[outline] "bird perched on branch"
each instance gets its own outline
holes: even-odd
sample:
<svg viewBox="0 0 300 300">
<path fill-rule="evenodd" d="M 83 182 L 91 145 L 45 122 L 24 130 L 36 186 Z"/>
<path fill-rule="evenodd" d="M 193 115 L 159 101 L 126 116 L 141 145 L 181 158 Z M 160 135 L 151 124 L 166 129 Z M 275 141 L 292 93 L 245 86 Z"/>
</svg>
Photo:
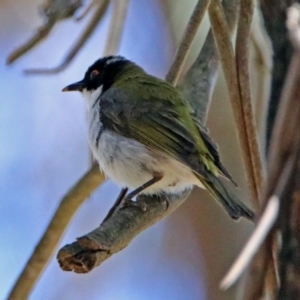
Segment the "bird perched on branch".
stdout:
<svg viewBox="0 0 300 300">
<path fill-rule="evenodd" d="M 158 195 L 163 193 L 172 194 L 179 194 L 195 185 L 206 189 L 221 205 L 234 220 L 242 216 L 251 220 L 254 215 L 250 209 L 232 194 L 218 176 L 222 176 L 236 184 L 221 162 L 216 144 L 210 138 L 206 129 L 196 118 L 192 109 L 178 89 L 166 82 L 150 75 L 134 63 L 120 56 L 108 56 L 98 60 L 88 68 L 83 79 L 64 88 L 63 91 L 80 91 L 86 100 L 88 111 L 89 133 L 89 141 L 92 152 L 104 173 L 122 187 L 134 189 L 125 198 L 126 202 L 130 202 L 132 198 L 138 194 Z"/>
</svg>

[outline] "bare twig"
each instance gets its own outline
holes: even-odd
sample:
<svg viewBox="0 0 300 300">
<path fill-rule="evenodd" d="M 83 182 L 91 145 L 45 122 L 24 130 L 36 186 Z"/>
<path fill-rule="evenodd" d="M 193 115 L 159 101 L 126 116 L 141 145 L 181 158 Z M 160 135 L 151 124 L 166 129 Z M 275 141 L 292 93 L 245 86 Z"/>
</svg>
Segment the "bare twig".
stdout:
<svg viewBox="0 0 300 300">
<path fill-rule="evenodd" d="M 104 261 L 127 246 L 135 236 L 147 228 L 171 213 L 183 203 L 190 192 L 187 191 L 181 195 L 167 195 L 169 206 L 166 210 L 166 202 L 156 197 L 151 197 L 139 196 L 139 201 L 143 201 L 147 205 L 147 209 L 144 213 L 137 207 L 131 206 L 118 210 L 97 228 L 91 232 L 78 239 L 78 241 L 63 247 L 58 253 L 57 258 L 62 269 L 66 271 L 73 271 L 77 273 L 85 273 L 100 265 Z"/>
<path fill-rule="evenodd" d="M 97 4 L 95 3 L 100 1 L 98 0 L 91 0 L 90 2 L 84 9 L 80 14 L 75 17 L 75 21 L 79 22 L 80 21 L 86 17 L 94 6 Z"/>
<path fill-rule="evenodd" d="M 238 80 L 241 100 L 242 102 L 243 114 L 244 122 L 246 130 L 248 147 L 251 155 L 251 160 L 255 183 L 257 198 L 258 202 L 261 195 L 264 182 L 264 178 L 263 169 L 259 147 L 255 120 L 253 111 L 250 86 L 249 71 L 249 41 L 251 29 L 251 25 L 253 14 L 253 0 L 242 0 L 238 25 L 237 29 L 236 48 L 236 61 Z"/>
<path fill-rule="evenodd" d="M 7 59 L 6 63 L 11 64 L 30 50 L 45 38 L 47 37 L 49 33 L 57 22 L 68 18 L 72 17 L 78 9 L 81 7 L 82 3 L 80 0 L 76 1 L 72 0 L 45 0 L 42 6 L 41 11 L 45 20 L 44 24 L 38 28 L 37 33 L 31 38 L 23 45 L 12 52 Z"/>
<path fill-rule="evenodd" d="M 53 68 L 37 69 L 31 68 L 33 69 L 27 69 L 23 71 L 27 74 L 33 75 L 36 74 L 56 74 L 62 71 L 70 64 L 73 59 L 82 48 L 87 41 L 88 40 L 99 23 L 99 22 L 103 17 L 108 8 L 109 0 L 104 0 L 100 3 L 99 3 L 97 8 L 95 12 L 87 26 L 80 37 L 79 38 L 66 56 L 62 63 L 58 66 Z"/>
<path fill-rule="evenodd" d="M 297 41 L 299 28 L 294 31 L 291 29 L 292 39 L 295 43 L 296 50 L 289 67 L 281 97 L 279 103 L 278 112 L 274 123 L 274 128 L 270 128 L 272 132 L 272 136 L 270 144 L 268 167 L 268 181 L 266 186 L 265 199 L 274 194 L 278 195 L 280 199 L 280 212 L 279 216 L 278 229 L 282 231 L 282 235 L 281 258 L 290 258 L 285 260 L 280 269 L 280 289 L 276 299 L 299 299 L 300 291 L 297 287 L 300 277 L 299 263 L 299 259 L 298 255 L 300 247 L 299 242 L 299 231 L 293 229 L 296 220 L 292 217 L 294 209 L 298 204 L 296 195 L 300 192 L 299 180 L 300 176 L 299 162 L 300 140 L 300 107 L 299 103 L 300 85 L 300 58 L 299 45 Z M 248 299 L 256 300 L 261 298 L 265 289 L 271 299 L 275 299 L 277 293 L 276 284 L 276 278 L 272 277 L 266 283 L 264 280 L 270 269 L 270 253 L 273 245 L 277 242 L 274 232 L 268 238 L 261 250 L 250 271 L 252 275 L 250 280 L 247 283 L 247 289 L 246 294 Z M 248 288 L 249 284 L 255 287 L 252 291 Z M 281 75 L 283 80 L 285 75 L 284 71 Z M 298 25 L 298 21 L 293 24 L 298 26 Z"/>
<path fill-rule="evenodd" d="M 199 99 L 206 99 L 210 101 L 213 89 L 218 74 L 219 58 L 218 52 L 216 48 L 215 41 L 211 29 L 210 29 L 202 48 L 197 58 L 186 74 L 184 80 L 184 84 L 180 87 L 186 95 L 191 94 L 190 101 L 199 119 L 204 125 L 206 122 L 207 112 L 211 104 L 204 101 L 199 101 Z M 239 0 L 233 0 L 229 1 L 223 1 L 222 3 L 231 35 L 232 35 L 236 27 L 239 8 Z"/>
<path fill-rule="evenodd" d="M 124 26 L 129 0 L 123 0 L 121 1 L 115 0 L 113 6 L 113 10 L 111 18 L 110 25 L 107 42 L 104 51 L 104 55 L 110 55 L 115 54 L 118 52 L 121 41 L 122 33 L 124 29 Z"/>
<path fill-rule="evenodd" d="M 260 202 L 264 185 L 264 178 L 263 169 L 259 147 L 255 121 L 252 104 L 249 75 L 249 41 L 251 29 L 251 25 L 253 14 L 253 0 L 241 0 L 241 8 L 237 32 L 236 45 L 236 57 L 238 81 L 243 112 L 244 124 L 246 131 L 246 137 L 250 155 L 251 155 L 251 161 L 255 183 L 256 193 L 256 202 L 257 209 L 260 205 Z M 272 294 L 277 288 L 276 273 L 272 259 L 273 257 L 271 253 L 267 252 L 268 256 L 269 271 L 266 278 L 266 287 L 268 292 Z M 245 298 L 254 299 L 252 296 L 254 293 L 256 298 L 259 293 L 258 290 L 259 283 L 254 280 L 259 278 L 257 277 L 254 268 L 249 274 L 249 275 Z M 262 256 L 258 254 L 257 259 L 260 259 Z"/>
<path fill-rule="evenodd" d="M 265 112 L 266 94 L 266 85 L 267 79 L 271 71 L 266 55 L 267 51 L 265 51 L 265 45 L 260 42 L 257 36 L 257 31 L 252 31 L 250 37 L 252 44 L 254 48 L 254 61 L 256 64 L 255 66 L 257 70 L 257 75 L 255 79 L 257 85 L 257 89 L 256 94 L 254 98 L 256 98 L 255 103 L 254 114 L 256 118 L 257 127 L 257 131 L 261 133 L 265 132 L 265 116 L 266 110 Z M 262 147 L 264 150 L 264 143 Z"/>
<path fill-rule="evenodd" d="M 239 88 L 236 64 L 232 44 L 231 44 L 229 31 L 227 23 L 223 13 L 223 9 L 219 0 L 212 0 L 209 10 L 209 14 L 212 25 L 213 32 L 215 37 L 227 85 L 237 129 L 243 156 L 244 165 L 246 170 L 247 180 L 251 194 L 252 201 L 255 208 L 259 209 L 259 188 L 256 184 L 255 174 L 252 161 L 251 153 L 251 149 L 249 144 L 250 140 L 248 140 L 243 107 Z M 254 125 L 254 121 L 250 123 Z M 254 133 L 256 129 L 252 129 Z"/>
<path fill-rule="evenodd" d="M 58 242 L 71 219 L 79 207 L 84 201 L 104 180 L 104 176 L 99 171 L 99 167 L 96 163 L 74 186 L 63 198 L 44 234 L 35 249 L 11 291 L 7 299 L 13 300 L 26 299 L 34 286 L 45 266 L 52 254 Z"/>
<path fill-rule="evenodd" d="M 269 232 L 274 224 L 277 218 L 279 206 L 279 200 L 277 196 L 272 196 L 269 201 L 265 210 L 259 221 L 255 230 L 244 247 L 241 253 L 235 261 L 221 282 L 219 286 L 223 289 L 227 289 L 232 286 L 245 270 L 249 264 L 253 257 L 260 247 L 265 240 L 266 237 Z"/>
<path fill-rule="evenodd" d="M 30 50 L 35 46 L 41 41 L 48 36 L 49 33 L 52 29 L 56 23 L 56 20 L 51 19 L 40 27 L 39 29 L 38 27 L 37 33 L 24 44 L 12 52 L 8 57 L 6 62 L 8 65 L 11 64 L 19 58 Z"/>
<path fill-rule="evenodd" d="M 173 64 L 170 68 L 168 73 L 166 76 L 166 80 L 176 86 L 181 71 L 195 36 L 200 25 L 202 21 L 204 15 L 209 5 L 210 0 L 199 0 L 196 5 L 185 31 L 179 46 L 176 52 Z"/>
</svg>

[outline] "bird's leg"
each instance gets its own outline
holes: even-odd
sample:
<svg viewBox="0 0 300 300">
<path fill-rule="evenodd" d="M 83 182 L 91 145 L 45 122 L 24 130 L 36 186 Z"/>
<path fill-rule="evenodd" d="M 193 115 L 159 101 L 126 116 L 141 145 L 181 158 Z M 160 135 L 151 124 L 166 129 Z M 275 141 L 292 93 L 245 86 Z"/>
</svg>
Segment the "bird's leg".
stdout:
<svg viewBox="0 0 300 300">
<path fill-rule="evenodd" d="M 122 188 L 122 189 L 115 202 L 109 211 L 107 215 L 102 222 L 103 223 L 113 215 L 121 204 L 122 201 L 126 195 L 128 190 L 128 188 Z"/>
<path fill-rule="evenodd" d="M 163 178 L 163 175 L 159 174 L 155 174 L 153 178 L 136 189 L 131 192 L 125 197 L 123 199 L 120 204 L 120 208 L 122 208 L 128 206 L 137 206 L 140 208 L 144 211 L 147 209 L 146 204 L 141 202 L 132 201 L 132 199 L 145 189 L 159 181 Z"/>
</svg>

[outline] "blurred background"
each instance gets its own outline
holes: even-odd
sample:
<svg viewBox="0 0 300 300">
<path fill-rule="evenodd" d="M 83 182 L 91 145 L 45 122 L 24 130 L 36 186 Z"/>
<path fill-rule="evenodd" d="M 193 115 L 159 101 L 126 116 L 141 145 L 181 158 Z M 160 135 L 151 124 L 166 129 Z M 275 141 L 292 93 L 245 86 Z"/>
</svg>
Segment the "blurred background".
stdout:
<svg viewBox="0 0 300 300">
<path fill-rule="evenodd" d="M 1 82 L 0 137 L 1 143 L 0 153 L 0 299 L 5 299 L 49 222 L 61 198 L 89 167 L 85 105 L 79 94 L 62 94 L 61 89 L 68 84 L 81 79 L 87 67 L 102 55 L 106 40 L 111 10 L 110 8 L 90 40 L 68 68 L 64 72 L 51 76 L 24 76 L 23 69 L 31 67 L 53 67 L 59 64 L 86 24 L 89 18 L 77 23 L 69 21 L 59 23 L 46 40 L 10 67 L 4 65 L 7 55 L 30 37 L 42 21 L 38 13 L 38 6 L 42 3 L 37 0 L 0 0 L 0 66 Z M 195 189 L 187 201 L 173 214 L 141 234 L 125 249 L 112 257 L 90 273 L 83 275 L 61 271 L 54 256 L 45 270 L 30 297 L 31 300 L 46 299 L 106 299 L 110 300 L 161 299 L 187 300 L 204 299 L 239 299 L 238 288 L 242 281 L 228 291 L 220 291 L 218 287 L 220 281 L 241 249 L 254 226 L 244 220 L 233 222 L 213 200 L 203 190 Z M 131 0 L 130 3 L 119 53 L 141 65 L 151 74 L 163 78 L 171 64 L 173 56 L 196 1 L 192 0 L 181 1 L 147 0 Z M 224 164 L 239 184 L 238 196 L 248 203 L 244 174 L 225 83 L 220 73 L 208 118 L 208 126 L 212 137 L 219 144 L 221 156 Z M 68 227 L 58 248 L 95 228 L 107 213 L 119 192 L 119 188 L 107 180 L 81 207 Z M 255 34 L 252 39 L 251 68 L 253 96 L 261 130 L 263 125 L 262 120 L 268 88 L 268 47 L 261 34 L 260 21 L 256 18 L 253 25 Z M 208 19 L 198 34 L 186 64 L 187 69 L 199 51 L 208 30 Z"/>
</svg>

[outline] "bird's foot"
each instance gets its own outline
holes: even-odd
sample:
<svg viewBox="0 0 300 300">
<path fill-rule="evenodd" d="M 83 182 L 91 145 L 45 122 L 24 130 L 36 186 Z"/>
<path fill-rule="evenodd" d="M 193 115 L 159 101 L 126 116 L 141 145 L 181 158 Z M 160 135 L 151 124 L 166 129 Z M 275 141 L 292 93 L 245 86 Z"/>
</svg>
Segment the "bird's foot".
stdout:
<svg viewBox="0 0 300 300">
<path fill-rule="evenodd" d="M 148 208 L 146 202 L 141 199 L 140 199 L 137 201 L 133 201 L 131 198 L 125 197 L 122 201 L 119 207 L 119 209 L 122 209 L 126 207 L 136 207 L 143 211 L 143 212 L 147 210 Z"/>
<path fill-rule="evenodd" d="M 161 198 L 161 202 L 165 204 L 166 205 L 166 209 L 165 210 L 167 211 L 169 207 L 169 201 L 167 197 L 166 196 L 162 196 Z"/>
</svg>

